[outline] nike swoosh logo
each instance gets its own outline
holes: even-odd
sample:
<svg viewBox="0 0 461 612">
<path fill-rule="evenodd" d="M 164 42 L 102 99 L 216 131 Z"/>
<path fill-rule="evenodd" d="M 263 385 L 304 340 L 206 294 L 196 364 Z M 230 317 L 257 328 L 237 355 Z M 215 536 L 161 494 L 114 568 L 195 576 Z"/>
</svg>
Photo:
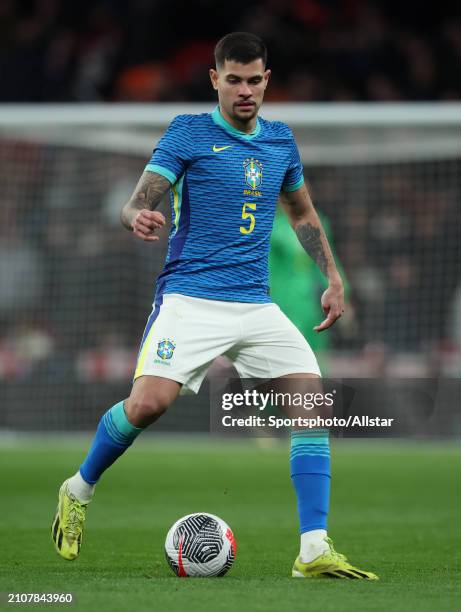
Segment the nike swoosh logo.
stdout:
<svg viewBox="0 0 461 612">
<path fill-rule="evenodd" d="M 222 147 L 218 147 L 215 145 L 213 145 L 212 151 L 216 153 L 232 147 L 233 145 L 224 146 Z"/>
</svg>

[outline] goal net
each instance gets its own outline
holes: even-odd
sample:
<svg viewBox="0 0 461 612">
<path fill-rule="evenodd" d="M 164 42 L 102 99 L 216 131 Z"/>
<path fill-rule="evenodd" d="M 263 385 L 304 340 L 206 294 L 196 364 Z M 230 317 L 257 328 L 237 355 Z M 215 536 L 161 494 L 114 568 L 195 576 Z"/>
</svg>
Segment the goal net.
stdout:
<svg viewBox="0 0 461 612">
<path fill-rule="evenodd" d="M 143 244 L 120 226 L 119 214 L 163 130 L 177 113 L 211 111 L 202 105 L 78 106 L 3 106 L 0 110 L 0 429 L 83 430 L 94 426 L 96 415 L 128 394 L 138 348 L 153 297 L 156 277 L 163 265 L 167 233 L 156 243 Z M 314 200 L 327 228 L 348 285 L 347 315 L 319 341 L 305 332 L 319 353 L 326 374 L 341 377 L 432 377 L 461 375 L 461 260 L 459 244 L 461 233 L 461 105 L 328 105 L 266 105 L 262 116 L 287 122 L 294 130 Z M 189 430 L 203 427 L 199 398 L 181 402 L 159 425 L 173 430 L 179 421 Z M 310 276 L 305 292 L 306 312 L 314 312 L 325 284 L 306 259 L 300 273 Z M 294 306 L 304 299 L 301 291 Z"/>
</svg>

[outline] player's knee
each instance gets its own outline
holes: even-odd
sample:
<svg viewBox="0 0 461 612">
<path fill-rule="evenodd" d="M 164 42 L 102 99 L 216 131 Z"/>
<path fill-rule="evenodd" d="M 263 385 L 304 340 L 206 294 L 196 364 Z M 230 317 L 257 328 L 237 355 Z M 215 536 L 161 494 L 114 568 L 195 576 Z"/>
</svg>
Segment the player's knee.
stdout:
<svg viewBox="0 0 461 612">
<path fill-rule="evenodd" d="M 125 410 L 129 421 L 136 426 L 144 427 L 152 423 L 160 417 L 167 409 L 169 405 L 169 398 L 160 392 L 148 396 L 144 395 L 138 395 L 134 397 L 130 397 L 125 403 Z"/>
</svg>

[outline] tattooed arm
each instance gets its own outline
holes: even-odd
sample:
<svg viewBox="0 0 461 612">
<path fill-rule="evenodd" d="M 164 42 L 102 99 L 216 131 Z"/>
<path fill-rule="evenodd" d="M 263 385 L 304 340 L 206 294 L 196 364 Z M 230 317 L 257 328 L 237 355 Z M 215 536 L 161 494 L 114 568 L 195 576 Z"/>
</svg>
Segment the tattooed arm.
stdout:
<svg viewBox="0 0 461 612">
<path fill-rule="evenodd" d="M 329 281 L 329 286 L 322 296 L 321 300 L 322 308 L 327 316 L 324 321 L 313 329 L 318 332 L 328 328 L 344 313 L 344 292 L 342 280 L 339 274 L 326 236 L 305 184 L 297 190 L 292 192 L 281 192 L 281 201 L 291 224 L 302 246 Z"/>
<path fill-rule="evenodd" d="M 165 219 L 162 213 L 154 210 L 160 202 L 163 196 L 170 187 L 169 181 L 158 173 L 145 171 L 142 175 L 130 199 L 124 206 L 121 212 L 121 221 L 125 228 L 131 231 L 137 236 L 143 240 L 148 241 L 154 241 L 159 239 L 155 232 L 165 224 Z"/>
</svg>

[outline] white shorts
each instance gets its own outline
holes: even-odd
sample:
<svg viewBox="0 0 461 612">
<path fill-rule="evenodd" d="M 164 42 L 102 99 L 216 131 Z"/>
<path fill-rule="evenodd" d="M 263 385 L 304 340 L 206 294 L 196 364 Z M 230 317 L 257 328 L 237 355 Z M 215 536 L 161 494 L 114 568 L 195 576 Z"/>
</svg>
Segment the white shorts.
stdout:
<svg viewBox="0 0 461 612">
<path fill-rule="evenodd" d="M 141 344 L 134 379 L 147 375 L 159 376 L 177 381 L 183 385 L 182 393 L 192 392 L 197 393 L 209 367 L 215 358 L 224 355 L 230 359 L 241 378 L 270 379 L 293 373 L 309 373 L 321 375 L 314 353 L 301 333 L 274 302 L 264 304 L 218 301 L 191 297 L 178 294 L 166 294 L 160 307 L 154 308 L 148 320 Z"/>
</svg>

